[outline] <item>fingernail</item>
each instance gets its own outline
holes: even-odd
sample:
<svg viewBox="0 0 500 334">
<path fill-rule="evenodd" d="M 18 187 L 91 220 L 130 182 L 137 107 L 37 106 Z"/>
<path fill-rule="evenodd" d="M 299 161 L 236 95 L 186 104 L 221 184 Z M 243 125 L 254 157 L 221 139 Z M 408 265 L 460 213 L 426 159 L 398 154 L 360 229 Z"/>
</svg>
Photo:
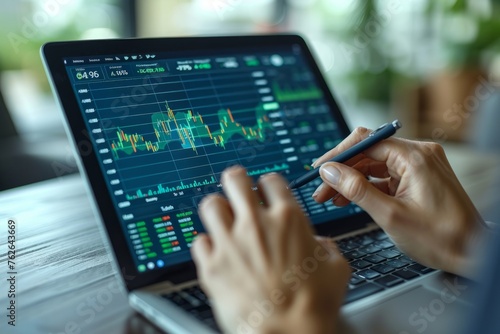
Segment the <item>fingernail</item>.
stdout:
<svg viewBox="0 0 500 334">
<path fill-rule="evenodd" d="M 263 174 L 259 176 L 260 179 L 267 178 L 265 177 L 272 176 L 279 174 L 275 172 L 271 172 L 269 173 Z"/>
<path fill-rule="evenodd" d="M 324 186 L 324 183 L 322 183 L 322 185 L 321 183 L 319 187 L 318 185 L 318 187 L 314 192 L 312 195 L 313 198 L 318 197 L 316 196 L 320 193 Z"/>
<path fill-rule="evenodd" d="M 243 169 L 242 167 L 238 165 L 234 165 L 234 166 L 229 167 L 224 170 L 221 177 L 223 181 L 228 182 L 231 178 L 231 177 L 236 175 Z"/>
<path fill-rule="evenodd" d="M 230 167 L 229 167 L 224 170 L 225 174 L 231 174 L 239 172 L 243 169 L 243 167 L 239 165 L 234 165 Z"/>
<path fill-rule="evenodd" d="M 321 167 L 321 170 L 322 174 L 330 184 L 335 185 L 339 184 L 340 175 L 340 171 L 335 167 L 328 165 Z"/>
</svg>

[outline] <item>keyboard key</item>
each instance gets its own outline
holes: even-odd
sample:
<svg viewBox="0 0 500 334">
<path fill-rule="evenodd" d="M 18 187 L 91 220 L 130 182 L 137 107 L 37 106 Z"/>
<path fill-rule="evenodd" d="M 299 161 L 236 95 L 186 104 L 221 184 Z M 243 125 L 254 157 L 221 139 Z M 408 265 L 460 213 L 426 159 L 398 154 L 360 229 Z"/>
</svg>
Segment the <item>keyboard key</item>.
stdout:
<svg viewBox="0 0 500 334">
<path fill-rule="evenodd" d="M 410 263 L 416 263 L 414 260 L 409 257 L 405 255 L 403 255 L 398 259 L 403 259 L 409 262 Z"/>
<path fill-rule="evenodd" d="M 190 313 L 194 316 L 200 320 L 214 319 L 214 316 L 212 311 L 210 310 L 212 309 L 205 309 L 201 310 L 191 310 Z"/>
<path fill-rule="evenodd" d="M 210 327 L 219 331 L 219 329 L 215 321 L 214 315 L 209 303 L 208 297 L 206 295 L 198 286 L 194 286 L 180 291 L 167 294 L 162 296 L 187 311 L 195 317 L 205 323 Z"/>
<path fill-rule="evenodd" d="M 207 318 L 207 315 L 212 313 L 211 309 L 208 305 L 204 304 L 201 304 L 201 305 L 197 307 L 190 310 L 189 312 L 197 317 L 201 319 L 203 319 Z"/>
<path fill-rule="evenodd" d="M 351 267 L 353 267 L 355 269 L 363 269 L 367 267 L 371 266 L 371 263 L 367 262 L 363 260 L 358 260 L 350 263 Z"/>
<path fill-rule="evenodd" d="M 405 255 L 395 246 L 386 250 L 390 250 L 396 252 L 400 254 L 400 256 L 401 256 Z"/>
<path fill-rule="evenodd" d="M 377 264 L 386 260 L 386 259 L 380 256 L 373 254 L 368 256 L 367 256 L 363 258 L 363 260 L 376 264 Z"/>
<path fill-rule="evenodd" d="M 428 267 L 426 267 L 420 264 L 416 263 L 408 267 L 407 269 L 410 269 L 417 272 L 421 274 L 426 274 L 434 271 L 436 270 Z"/>
<path fill-rule="evenodd" d="M 383 288 L 374 284 L 370 283 L 365 284 L 357 287 L 353 289 L 347 291 L 345 302 L 346 303 L 354 302 L 355 301 L 373 294 L 383 290 Z"/>
<path fill-rule="evenodd" d="M 412 271 L 406 269 L 402 269 L 393 273 L 395 275 L 406 280 L 410 280 L 415 278 L 419 276 L 418 274 Z"/>
<path fill-rule="evenodd" d="M 404 282 L 401 278 L 396 277 L 392 275 L 387 275 L 387 276 L 380 278 L 374 281 L 386 287 L 392 287 L 396 285 L 400 284 Z"/>
<path fill-rule="evenodd" d="M 200 288 L 196 286 L 194 287 L 193 287 L 183 290 L 184 291 L 190 295 L 204 302 L 208 302 L 208 298 L 201 288 Z"/>
<path fill-rule="evenodd" d="M 202 321 L 205 323 L 205 324 L 218 332 L 222 332 L 218 326 L 214 318 L 210 319 L 206 319 Z"/>
<path fill-rule="evenodd" d="M 385 264 L 393 267 L 397 269 L 402 268 L 408 265 L 408 262 L 402 261 L 398 259 L 394 259 L 396 260 L 391 260 L 385 263 Z"/>
<path fill-rule="evenodd" d="M 394 247 L 394 244 L 389 240 L 384 240 L 380 241 L 377 241 L 372 244 L 383 249 L 385 249 L 389 248 Z"/>
<path fill-rule="evenodd" d="M 383 240 L 388 239 L 387 233 L 386 235 L 382 230 L 378 230 L 376 231 L 371 233 L 371 236 L 376 240 Z"/>
<path fill-rule="evenodd" d="M 366 235 L 362 235 L 355 238 L 355 242 L 359 243 L 361 246 L 365 246 L 373 243 L 375 240 L 368 235 L 364 234 Z"/>
<path fill-rule="evenodd" d="M 358 250 L 352 250 L 354 251 L 350 251 L 343 254 L 345 258 L 349 260 L 356 259 L 357 259 L 367 254 Z"/>
<path fill-rule="evenodd" d="M 346 240 L 342 240 L 338 245 L 341 250 L 348 251 L 356 249 L 360 247 L 360 245 L 352 240 L 348 239 L 344 239 Z"/>
<path fill-rule="evenodd" d="M 396 259 L 396 260 L 400 261 L 406 264 L 407 265 L 412 264 L 415 262 L 409 259 L 405 256 L 402 256 Z"/>
<path fill-rule="evenodd" d="M 201 301 L 185 291 L 180 291 L 179 294 L 184 299 L 190 303 L 195 308 L 205 304 Z"/>
<path fill-rule="evenodd" d="M 400 253 L 396 251 L 392 250 L 384 250 L 379 252 L 375 255 L 377 255 L 381 256 L 387 259 L 392 259 L 397 257 L 400 256 Z"/>
<path fill-rule="evenodd" d="M 174 292 L 161 296 L 164 298 L 165 298 L 174 303 L 180 307 L 186 310 L 189 310 L 193 308 L 193 306 L 186 300 L 180 295 L 176 292 Z"/>
<path fill-rule="evenodd" d="M 395 268 L 391 266 L 384 264 L 380 264 L 382 265 L 378 265 L 371 268 L 372 269 L 382 274 L 386 274 L 394 270 Z"/>
<path fill-rule="evenodd" d="M 365 279 L 361 277 L 356 274 L 352 274 L 351 278 L 350 279 L 349 284 L 353 285 L 357 285 L 361 283 L 365 282 Z"/>
<path fill-rule="evenodd" d="M 363 247 L 359 249 L 361 251 L 368 254 L 372 254 L 377 252 L 381 250 L 381 248 L 373 245 L 370 245 Z"/>
<path fill-rule="evenodd" d="M 371 269 L 367 269 L 365 270 L 360 271 L 356 274 L 359 276 L 368 279 L 373 279 L 380 276 L 380 273 Z"/>
</svg>

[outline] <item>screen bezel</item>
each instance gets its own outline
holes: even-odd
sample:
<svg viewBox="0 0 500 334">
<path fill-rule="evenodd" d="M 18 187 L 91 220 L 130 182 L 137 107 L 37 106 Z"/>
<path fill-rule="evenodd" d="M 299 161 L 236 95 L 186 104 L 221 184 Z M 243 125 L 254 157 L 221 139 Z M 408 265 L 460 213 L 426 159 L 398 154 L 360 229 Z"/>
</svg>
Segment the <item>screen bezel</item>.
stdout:
<svg viewBox="0 0 500 334">
<path fill-rule="evenodd" d="M 160 53 L 175 49 L 177 53 L 185 51 L 211 51 L 225 49 L 273 47 L 291 46 L 296 44 L 301 47 L 304 59 L 310 67 L 322 91 L 343 136 L 347 136 L 350 131 L 332 94 L 311 52 L 303 38 L 297 35 L 273 35 L 199 37 L 97 40 L 62 42 L 53 42 L 43 45 L 41 51 L 45 66 L 66 120 L 66 124 L 73 142 L 85 174 L 89 182 L 95 204 L 98 209 L 119 268 L 127 288 L 129 291 L 166 280 L 176 283 L 196 278 L 196 271 L 193 261 L 142 273 L 137 271 L 121 226 L 116 223 L 119 219 L 99 165 L 96 155 L 93 150 L 89 153 L 85 145 L 85 152 L 79 143 L 87 143 L 86 126 L 64 64 L 63 58 L 106 55 L 126 53 Z M 364 212 L 314 225 L 316 232 L 321 235 L 333 236 L 363 227 L 372 219 Z"/>
</svg>

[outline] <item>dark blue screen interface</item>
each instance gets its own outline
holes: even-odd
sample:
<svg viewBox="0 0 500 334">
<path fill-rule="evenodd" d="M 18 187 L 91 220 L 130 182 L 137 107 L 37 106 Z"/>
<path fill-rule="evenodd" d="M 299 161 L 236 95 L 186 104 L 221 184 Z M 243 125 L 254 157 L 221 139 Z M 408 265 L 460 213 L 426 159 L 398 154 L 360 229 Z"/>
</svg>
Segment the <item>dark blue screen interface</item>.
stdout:
<svg viewBox="0 0 500 334">
<path fill-rule="evenodd" d="M 299 46 L 245 51 L 210 52 L 156 53 L 101 55 L 64 59 L 69 77 L 117 214 L 138 271 L 143 272 L 169 266 L 190 260 L 189 248 L 197 234 L 204 231 L 197 213 L 197 205 L 206 194 L 221 191 L 220 176 L 225 168 L 237 164 L 245 166 L 250 176 L 256 178 L 265 173 L 276 172 L 291 180 L 309 170 L 312 161 L 337 144 L 343 137 L 322 91 Z M 313 224 L 352 214 L 361 210 L 354 205 L 338 208 L 331 204 L 318 204 L 310 197 L 321 180 L 316 181 L 295 191 L 295 196 Z"/>
</svg>

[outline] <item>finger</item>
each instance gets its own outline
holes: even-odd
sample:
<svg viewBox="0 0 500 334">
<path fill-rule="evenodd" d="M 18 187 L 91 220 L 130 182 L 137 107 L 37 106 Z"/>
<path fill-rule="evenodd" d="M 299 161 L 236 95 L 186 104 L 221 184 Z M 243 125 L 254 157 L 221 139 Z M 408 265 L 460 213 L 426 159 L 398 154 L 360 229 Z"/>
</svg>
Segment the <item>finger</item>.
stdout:
<svg viewBox="0 0 500 334">
<path fill-rule="evenodd" d="M 315 191 L 312 195 L 313 199 L 317 202 L 319 203 L 323 203 L 331 199 L 339 193 L 334 189 L 323 182 Z"/>
<path fill-rule="evenodd" d="M 194 261 L 197 267 L 201 272 L 204 266 L 208 261 L 212 251 L 212 244 L 211 239 L 208 235 L 204 234 L 199 234 L 197 238 L 193 241 L 191 249 L 191 254 Z"/>
<path fill-rule="evenodd" d="M 337 163 L 329 162 L 321 166 L 320 174 L 324 182 L 335 189 L 347 199 L 355 203 L 369 213 L 376 222 L 383 221 L 387 214 L 389 214 L 391 208 L 397 204 L 393 197 L 381 192 L 368 181 L 365 176 L 358 171 L 350 167 Z"/>
<path fill-rule="evenodd" d="M 376 180 L 370 180 L 370 183 L 376 188 L 386 194 L 392 195 L 395 192 L 391 192 L 390 188 L 389 187 L 389 179 L 378 179 Z M 339 193 L 337 193 L 337 195 L 332 198 L 332 200 L 333 204 L 340 207 L 345 206 L 351 203 L 351 201 L 346 198 Z"/>
<path fill-rule="evenodd" d="M 385 162 L 377 161 L 370 158 L 364 158 L 352 166 L 354 168 L 366 176 L 370 176 L 378 178 L 385 178 L 389 177 L 388 169 Z"/>
<path fill-rule="evenodd" d="M 336 257 L 340 257 L 342 256 L 338 248 L 336 243 L 333 239 L 329 237 L 319 236 L 315 236 L 314 238 L 323 249 L 331 256 Z"/>
<path fill-rule="evenodd" d="M 253 181 L 247 174 L 246 170 L 239 166 L 228 168 L 224 173 L 222 179 L 222 184 L 237 222 L 234 227 L 233 237 L 235 242 L 239 244 L 239 248 L 248 257 L 250 262 L 253 262 L 254 266 L 263 272 L 270 269 L 266 265 L 265 261 L 260 261 L 267 258 L 269 250 L 266 237 L 264 223 L 261 218 L 261 211 L 260 200 L 257 192 L 251 189 L 254 187 Z"/>
<path fill-rule="evenodd" d="M 348 205 L 352 202 L 346 198 L 339 193 L 333 198 L 332 197 L 332 202 L 335 206 L 339 207 L 343 207 Z"/>
<path fill-rule="evenodd" d="M 371 130 L 361 127 L 357 127 L 353 132 L 334 148 L 316 160 L 312 165 L 312 167 L 317 168 L 322 164 L 328 161 L 339 154 L 366 138 L 370 134 Z M 358 161 L 359 157 L 355 157 L 351 159 L 345 163 L 349 165 Z"/>
<path fill-rule="evenodd" d="M 296 252 L 296 246 L 301 241 L 294 241 L 294 237 L 302 241 L 308 233 L 312 233 L 306 219 L 296 219 L 303 215 L 300 207 L 292 193 L 288 188 L 287 182 L 278 174 L 267 174 L 259 179 L 259 187 L 267 205 L 267 213 L 269 218 L 262 222 L 266 232 L 265 234 L 270 250 L 269 254 L 272 259 L 272 267 L 276 268 L 284 263 L 288 263 L 288 260 L 292 258 Z"/>
<path fill-rule="evenodd" d="M 259 178 L 258 184 L 258 188 L 259 188 L 264 201 L 267 205 L 269 207 L 285 202 L 288 203 L 296 203 L 295 199 L 292 194 L 288 187 L 287 182 L 279 174 L 275 173 L 269 173 L 271 174 L 266 174 Z"/>
<path fill-rule="evenodd" d="M 321 236 L 316 235 L 314 238 L 323 248 L 333 251 L 338 251 L 337 245 L 333 239 L 329 237 Z"/>
<path fill-rule="evenodd" d="M 395 193 L 391 190 L 390 185 L 391 181 L 392 183 L 392 179 L 388 178 L 384 178 L 386 179 L 380 179 L 370 180 L 370 183 L 380 191 L 384 193 L 389 195 L 393 195 Z"/>
<path fill-rule="evenodd" d="M 382 141 L 363 152 L 365 156 L 378 161 L 383 162 L 386 164 L 390 176 L 399 177 L 403 175 L 405 171 L 412 162 L 412 160 L 419 160 L 414 158 L 418 158 L 421 154 L 421 144 L 417 147 L 413 147 L 415 144 L 409 140 L 391 137 Z"/>
<path fill-rule="evenodd" d="M 259 205 L 260 201 L 256 193 L 252 188 L 254 186 L 253 181 L 247 174 L 245 169 L 239 166 L 235 166 L 225 170 L 223 174 L 222 181 L 223 188 L 236 217 L 242 217 L 255 216 L 255 212 Z"/>
<path fill-rule="evenodd" d="M 215 240 L 226 239 L 231 231 L 234 219 L 233 213 L 227 200 L 221 196 L 216 194 L 205 196 L 199 206 L 199 215 L 206 230 Z"/>
<path fill-rule="evenodd" d="M 354 168 L 366 176 L 371 176 L 379 178 L 387 178 L 389 175 L 386 164 L 383 162 L 376 161 L 369 158 L 364 158 L 364 159 L 355 164 L 352 168 Z M 338 206 L 343 206 L 347 205 L 350 201 L 346 199 L 342 196 L 337 196 L 338 192 L 334 189 L 323 183 L 315 190 L 312 196 L 317 203 L 323 203 L 331 199 L 332 199 L 334 204 Z M 388 191 L 384 191 L 385 193 L 389 193 Z"/>
</svg>

